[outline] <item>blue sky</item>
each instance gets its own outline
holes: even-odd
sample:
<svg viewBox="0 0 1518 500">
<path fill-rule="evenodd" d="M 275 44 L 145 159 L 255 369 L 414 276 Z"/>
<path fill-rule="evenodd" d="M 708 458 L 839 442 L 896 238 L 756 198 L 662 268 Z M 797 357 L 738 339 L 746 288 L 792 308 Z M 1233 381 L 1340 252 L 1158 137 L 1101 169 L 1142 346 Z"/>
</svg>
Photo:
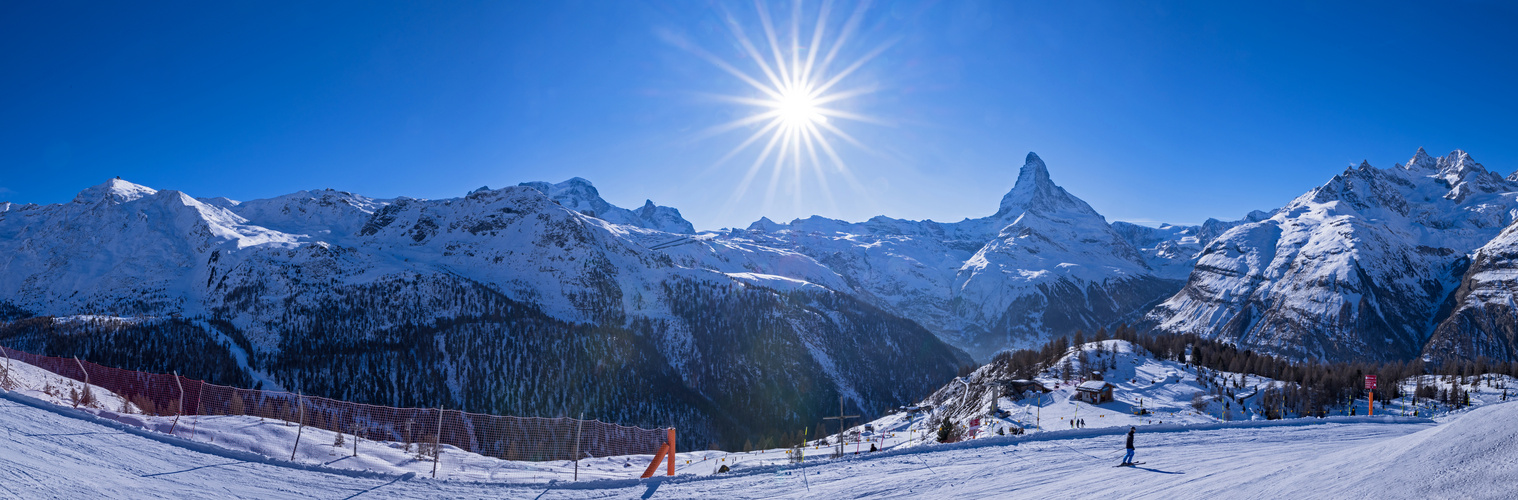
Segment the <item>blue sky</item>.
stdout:
<svg viewBox="0 0 1518 500">
<path fill-rule="evenodd" d="M 755 108 L 716 97 L 762 95 L 699 53 L 759 76 L 729 26 L 738 26 L 763 45 L 759 10 L 748 2 L 366 2 L 201 2 L 190 3 L 6 2 L 0 8 L 0 200 L 56 204 L 112 176 L 194 195 L 251 199 L 328 186 L 376 197 L 453 198 L 478 187 L 585 176 L 614 204 L 634 208 L 647 199 L 679 209 L 700 228 L 744 226 L 763 215 L 779 221 L 815 214 L 855 221 L 875 215 L 949 221 L 992 214 L 1029 150 L 1044 157 L 1055 180 L 1112 220 L 1194 223 L 1279 206 L 1364 158 L 1380 168 L 1405 160 L 1421 145 L 1438 156 L 1458 147 L 1503 175 L 1518 169 L 1518 12 L 1506 2 L 1270 2 L 875 2 L 862 11 L 857 31 L 838 47 L 844 64 L 884 47 L 836 87 L 872 90 L 830 105 L 874 120 L 830 119 L 859 144 L 833 139 L 853 183 L 826 162 L 820 177 L 804 159 L 799 192 L 785 172 L 771 197 L 768 164 L 745 190 L 738 190 L 763 141 L 718 163 L 759 126 L 711 135 L 712 127 L 753 114 Z M 858 6 L 838 1 L 832 7 L 821 52 Z M 764 3 L 785 47 L 792 2 Z M 801 27 L 809 36 L 821 3 L 801 3 Z"/>
</svg>

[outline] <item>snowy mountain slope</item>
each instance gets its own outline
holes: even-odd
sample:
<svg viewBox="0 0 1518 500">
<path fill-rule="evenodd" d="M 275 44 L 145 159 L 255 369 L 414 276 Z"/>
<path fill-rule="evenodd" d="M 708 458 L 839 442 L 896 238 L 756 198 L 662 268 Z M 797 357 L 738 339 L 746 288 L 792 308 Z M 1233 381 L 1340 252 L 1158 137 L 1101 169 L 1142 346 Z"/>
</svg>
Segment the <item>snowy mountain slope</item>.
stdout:
<svg viewBox="0 0 1518 500">
<path fill-rule="evenodd" d="M 257 226 L 226 209 L 206 204 L 177 191 L 158 191 L 117 179 L 83 190 L 72 202 L 59 205 L 29 206 L 0 213 L 0 248 L 5 249 L 0 261 L 0 297 L 27 311 L 90 312 L 125 316 L 197 309 L 186 294 L 205 276 L 199 272 L 205 256 L 220 251 L 235 252 L 250 248 L 283 251 L 299 247 L 295 236 Z"/>
<path fill-rule="evenodd" d="M 1450 294 L 1441 311 L 1443 317 L 1423 351 L 1425 359 L 1437 360 L 1489 358 L 1495 360 L 1518 360 L 1518 306 L 1515 302 L 1515 291 L 1518 287 L 1518 222 L 1511 224 L 1500 234 L 1475 252 L 1456 290 Z"/>
<path fill-rule="evenodd" d="M 951 343 L 983 359 L 1000 350 L 1039 343 L 1053 335 L 1065 335 L 1079 329 L 1094 330 L 1141 312 L 1145 306 L 1179 289 L 1180 281 L 1157 274 L 1144 256 L 1083 201 L 1053 183 L 1045 163 L 1031 152 L 1019 172 L 1015 186 L 1002 200 L 995 215 L 953 223 L 893 219 L 881 216 L 859 224 L 816 217 L 779 224 L 764 218 L 746 229 L 718 232 L 717 239 L 788 249 L 811 257 L 839 275 L 856 295 L 915 320 Z"/>
<path fill-rule="evenodd" d="M 165 338 L 230 339 L 255 369 L 292 390 L 378 404 L 459 407 L 480 412 L 554 416 L 589 410 L 626 423 L 679 424 L 691 445 L 740 442 L 747 436 L 808 421 L 841 394 L 872 413 L 914 397 L 949 376 L 964 357 L 920 327 L 825 286 L 788 287 L 744 273 L 773 274 L 724 255 L 741 253 L 826 284 L 837 276 L 796 253 L 721 244 L 652 251 L 647 244 L 686 236 L 619 225 L 572 210 L 532 186 L 476 191 L 463 198 L 374 200 L 336 191 L 304 192 L 269 200 L 206 202 L 115 180 L 84 191 L 74 203 L 0 211 L 0 299 L 28 315 L 192 316 L 194 321 L 162 323 Z M 54 344 L 41 325 L 13 327 L 9 344 L 55 354 L 140 359 L 144 352 L 103 335 L 99 341 Z M 577 387 L 573 393 L 536 391 L 534 387 Z M 250 217 L 281 229 L 257 226 Z M 237 366 L 228 351 L 224 366 Z"/>
<path fill-rule="evenodd" d="M 1149 265 L 1158 275 L 1172 279 L 1185 280 L 1203 247 L 1228 229 L 1243 224 L 1268 219 L 1273 213 L 1257 210 L 1250 213 L 1240 220 L 1226 221 L 1210 218 L 1198 226 L 1162 224 L 1157 227 L 1151 227 L 1120 221 L 1112 222 L 1112 228 L 1144 256 Z"/>
<path fill-rule="evenodd" d="M 1251 408 L 1256 408 L 1261 390 L 1276 382 L 1264 377 L 1218 372 L 1203 374 L 1183 363 L 1159 359 L 1123 340 L 1108 340 L 1075 346 L 1049 368 L 1030 378 L 1052 391 L 1042 395 L 1033 392 L 1017 393 L 1009 383 L 1019 378 L 1010 365 L 999 362 L 988 363 L 958 382 L 947 383 L 920 404 L 933 409 L 932 418 L 916 418 L 913 423 L 919 434 L 936 430 L 937 420 L 947 417 L 957 425 L 966 426 L 974 419 L 981 419 L 984 426 L 1006 424 L 1032 433 L 1072 428 L 1071 420 L 1084 418 L 1086 427 L 1125 427 L 1134 425 L 1191 424 L 1260 418 Z M 1113 401 L 1094 405 L 1077 399 L 1076 385 L 1091 378 L 1092 372 L 1100 372 L 1104 380 L 1114 384 Z M 1221 398 L 1214 397 L 1206 380 L 1220 377 L 1238 379 L 1243 387 L 1236 391 L 1242 403 L 1224 407 Z M 1192 406 L 1192 401 L 1199 394 L 1209 403 L 1204 412 Z M 1070 379 L 1060 370 L 1068 365 Z"/>
<path fill-rule="evenodd" d="M 352 193 L 328 189 L 317 191 L 301 191 L 273 198 L 238 202 L 219 198 L 226 208 L 258 225 L 290 234 L 298 234 L 322 241 L 339 241 L 351 237 L 360 230 L 372 213 L 396 200 L 373 199 Z"/>
<path fill-rule="evenodd" d="M 616 224 L 627 225 L 677 234 L 691 234 L 695 232 L 694 227 L 682 217 L 677 209 L 656 205 L 648 199 L 643 206 L 634 210 L 625 209 L 612 205 L 601 198 L 597 189 L 588 180 L 576 177 L 560 183 L 534 182 L 522 183 L 520 186 L 533 188 L 548 195 L 551 199 L 572 210 Z"/>
<path fill-rule="evenodd" d="M 1518 205 L 1518 184 L 1491 173 L 1461 150 L 1436 160 L 1420 149 L 1407 165 L 1378 170 L 1363 162 L 1293 201 L 1266 220 L 1234 227 L 1205 246 L 1185 287 L 1145 316 L 1146 324 L 1161 331 L 1224 339 L 1252 349 L 1299 358 L 1393 360 L 1418 356 L 1440 318 L 1435 315 L 1444 299 L 1459 283 L 1470 253 L 1490 240 L 1512 221 Z"/>
<path fill-rule="evenodd" d="M 936 433 L 944 418 L 967 432 L 963 439 L 989 439 L 1001 434 L 1040 434 L 1065 430 L 1137 426 L 1142 430 L 1202 425 L 1244 420 L 1284 422 L 1366 414 L 1369 402 L 1363 397 L 1347 402 L 1341 400 L 1318 411 L 1300 404 L 1310 399 L 1297 385 L 1258 375 L 1209 369 L 1158 357 L 1124 340 L 1106 340 L 1075 345 L 1048 366 L 1029 375 L 1031 367 L 1018 365 L 1009 358 L 999 357 L 958 380 L 947 383 L 915 406 L 920 411 L 895 413 L 870 422 L 883 449 L 937 445 Z M 1414 376 L 1400 381 L 1400 397 L 1377 400 L 1375 414 L 1447 420 L 1481 408 L 1507 402 L 1506 388 L 1518 382 L 1508 375 L 1489 374 L 1470 377 Z M 1112 400 L 1095 405 L 1076 396 L 1078 384 L 1101 379 L 1113 385 Z M 1432 396 L 1437 391 L 1470 396 L 1467 404 L 1450 404 Z M 1030 380 L 1048 389 L 1047 394 L 1027 387 Z M 850 429 L 850 436 L 862 433 L 863 424 Z M 968 432 L 977 421 L 981 430 L 970 436 Z M 1416 396 L 1420 388 L 1430 391 L 1428 396 Z"/>
</svg>

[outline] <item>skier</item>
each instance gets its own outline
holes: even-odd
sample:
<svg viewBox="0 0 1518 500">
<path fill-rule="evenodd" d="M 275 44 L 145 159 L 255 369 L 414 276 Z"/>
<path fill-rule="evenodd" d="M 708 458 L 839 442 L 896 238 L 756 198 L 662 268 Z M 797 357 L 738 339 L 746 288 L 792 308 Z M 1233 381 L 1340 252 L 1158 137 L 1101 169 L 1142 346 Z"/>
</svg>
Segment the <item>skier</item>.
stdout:
<svg viewBox="0 0 1518 500">
<path fill-rule="evenodd" d="M 1134 436 L 1136 431 L 1136 427 L 1131 427 L 1127 434 L 1126 446 L 1127 452 L 1122 464 L 1120 465 L 1133 465 L 1134 451 Z"/>
</svg>

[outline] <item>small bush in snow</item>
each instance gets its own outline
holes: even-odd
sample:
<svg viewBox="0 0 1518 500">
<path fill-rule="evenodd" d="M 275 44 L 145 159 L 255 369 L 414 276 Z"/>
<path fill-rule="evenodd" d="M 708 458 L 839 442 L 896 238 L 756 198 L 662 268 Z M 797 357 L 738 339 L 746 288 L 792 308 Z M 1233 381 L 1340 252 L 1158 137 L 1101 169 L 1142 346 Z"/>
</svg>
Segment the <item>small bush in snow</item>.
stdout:
<svg viewBox="0 0 1518 500">
<path fill-rule="evenodd" d="M 1196 411 L 1206 413 L 1208 406 L 1208 402 L 1205 397 L 1205 392 L 1200 392 L 1195 393 L 1191 401 L 1191 405 Z"/>
<path fill-rule="evenodd" d="M 74 409 L 81 406 L 92 407 L 97 403 L 96 399 L 88 385 L 84 385 L 82 390 L 70 387 L 70 400 Z"/>
</svg>

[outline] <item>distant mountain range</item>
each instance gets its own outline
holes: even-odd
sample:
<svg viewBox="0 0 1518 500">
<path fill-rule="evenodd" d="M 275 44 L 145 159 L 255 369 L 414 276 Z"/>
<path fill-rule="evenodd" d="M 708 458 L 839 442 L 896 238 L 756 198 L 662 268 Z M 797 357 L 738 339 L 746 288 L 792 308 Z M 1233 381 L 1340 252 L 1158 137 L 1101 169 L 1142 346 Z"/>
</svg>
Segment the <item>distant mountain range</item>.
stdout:
<svg viewBox="0 0 1518 500">
<path fill-rule="evenodd" d="M 820 264 L 798 262 L 793 252 L 731 242 L 697 242 L 688 235 L 608 222 L 568 207 L 666 229 L 688 229 L 671 208 L 624 212 L 604 204 L 586 181 L 477 190 L 462 198 L 380 200 L 338 191 L 301 192 L 268 200 L 201 199 L 115 180 L 84 190 L 70 203 L 43 206 L 0 204 L 0 314 L 12 321 L 0 329 L 0 341 L 24 350 L 87 358 L 130 368 L 176 369 L 187 375 L 227 383 L 249 383 L 374 404 L 455 408 L 500 414 L 593 417 L 630 424 L 679 426 L 685 446 L 727 445 L 799 432 L 836 408 L 839 396 L 872 415 L 919 397 L 955 374 L 970 359 L 920 326 L 840 290 Z M 752 271 L 781 266 L 801 280 Z"/>
<path fill-rule="evenodd" d="M 968 364 L 1005 349 L 1038 346 L 1051 337 L 1129 324 L 1144 330 L 1195 334 L 1293 358 L 1388 360 L 1470 358 L 1518 359 L 1513 285 L 1518 273 L 1518 174 L 1503 178 L 1459 151 L 1435 159 L 1421 150 L 1407 164 L 1381 170 L 1362 163 L 1276 210 L 1193 226 L 1113 224 L 1055 183 L 1040 157 L 1029 153 L 1011 189 L 990 216 L 951 223 L 884 218 L 855 223 L 816 217 L 777 223 L 764 218 L 743 229 L 698 232 L 676 209 L 647 202 L 635 211 L 613 206 L 585 179 L 478 190 L 453 200 L 377 199 L 328 189 L 242 202 L 156 190 L 117 179 L 86 189 L 71 202 L 47 206 L 0 203 L 0 331 L 0 341 L 15 347 L 151 367 L 199 367 L 200 376 L 235 383 L 257 383 L 377 404 L 435 406 L 524 415 L 587 415 L 631 423 L 681 425 L 688 445 L 734 444 L 813 426 L 840 396 L 869 414 L 919 399 Z"/>
</svg>

